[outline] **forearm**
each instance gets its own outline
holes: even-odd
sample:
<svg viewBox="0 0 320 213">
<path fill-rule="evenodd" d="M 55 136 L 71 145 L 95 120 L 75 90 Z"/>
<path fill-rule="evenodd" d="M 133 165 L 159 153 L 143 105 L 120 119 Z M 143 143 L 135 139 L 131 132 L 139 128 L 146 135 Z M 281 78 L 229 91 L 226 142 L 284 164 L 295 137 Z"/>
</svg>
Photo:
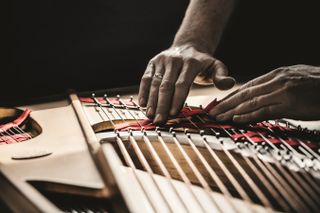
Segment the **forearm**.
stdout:
<svg viewBox="0 0 320 213">
<path fill-rule="evenodd" d="M 172 46 L 191 45 L 198 49 L 200 51 L 212 54 L 214 53 L 219 42 L 223 31 L 226 24 L 233 10 L 235 4 L 235 0 L 190 0 L 190 3 L 183 21 L 176 35 Z"/>
</svg>

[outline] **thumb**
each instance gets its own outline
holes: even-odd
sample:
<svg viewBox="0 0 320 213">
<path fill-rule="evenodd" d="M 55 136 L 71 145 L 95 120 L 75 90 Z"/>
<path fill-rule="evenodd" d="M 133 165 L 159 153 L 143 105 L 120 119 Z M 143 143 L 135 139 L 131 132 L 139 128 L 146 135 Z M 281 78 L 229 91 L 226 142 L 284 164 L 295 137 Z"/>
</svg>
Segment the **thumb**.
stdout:
<svg viewBox="0 0 320 213">
<path fill-rule="evenodd" d="M 229 76 L 228 75 L 228 70 L 226 66 L 220 61 L 218 60 L 216 60 L 212 63 L 211 68 L 213 71 L 212 78 L 213 76 L 213 81 L 215 85 L 218 89 L 225 90 L 231 89 L 235 84 L 236 83 L 235 79 Z"/>
</svg>

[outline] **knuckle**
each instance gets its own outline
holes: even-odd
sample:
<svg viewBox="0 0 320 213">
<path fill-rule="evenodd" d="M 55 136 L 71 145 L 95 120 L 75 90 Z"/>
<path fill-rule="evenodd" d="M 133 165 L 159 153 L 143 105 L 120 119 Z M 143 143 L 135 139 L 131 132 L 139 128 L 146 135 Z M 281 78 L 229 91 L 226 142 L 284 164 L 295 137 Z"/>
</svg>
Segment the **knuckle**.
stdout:
<svg viewBox="0 0 320 213">
<path fill-rule="evenodd" d="M 169 81 L 163 81 L 161 84 L 159 90 L 160 88 L 160 92 L 166 92 L 173 89 L 174 87 L 174 83 L 173 83 Z"/>
<path fill-rule="evenodd" d="M 244 85 L 244 88 L 246 88 L 254 86 L 254 80 L 250 80 L 247 84 Z"/>
<path fill-rule="evenodd" d="M 239 99 L 244 100 L 248 97 L 249 93 L 250 90 L 246 89 L 244 90 L 241 92 L 240 92 L 238 96 L 239 96 Z"/>
<path fill-rule="evenodd" d="M 249 107 L 253 108 L 257 107 L 257 106 L 259 102 L 257 98 L 253 98 L 249 100 Z"/>
<path fill-rule="evenodd" d="M 188 57 L 183 61 L 185 61 L 185 65 L 190 66 L 194 66 L 200 63 L 201 62 L 197 59 L 193 57 Z"/>
<path fill-rule="evenodd" d="M 160 83 L 161 85 L 161 80 L 159 80 L 155 78 L 154 78 L 151 83 L 151 86 L 155 87 L 159 87 Z"/>
<path fill-rule="evenodd" d="M 184 81 L 180 81 L 178 80 L 175 84 L 175 88 L 178 89 L 183 89 L 187 87 L 188 86 L 186 82 Z"/>
<path fill-rule="evenodd" d="M 208 66 L 215 63 L 219 63 L 219 61 L 211 57 L 207 56 L 206 56 L 201 59 L 203 60 L 201 60 L 204 65 Z"/>
<path fill-rule="evenodd" d="M 281 67 L 280 67 L 274 70 L 273 72 L 276 74 L 280 73 L 287 69 L 287 67 L 283 66 Z"/>
<path fill-rule="evenodd" d="M 288 67 L 280 67 L 272 71 L 272 74 L 274 74 L 274 76 L 284 75 L 289 70 Z"/>
<path fill-rule="evenodd" d="M 140 79 L 144 82 L 147 81 L 151 81 L 152 77 L 149 75 L 143 75 L 142 79 Z"/>
<path fill-rule="evenodd" d="M 178 71 L 181 66 L 183 62 L 183 59 L 181 57 L 177 56 L 172 56 L 167 58 L 165 64 L 166 62 L 166 66 L 170 68 L 171 70 L 175 70 Z"/>
<path fill-rule="evenodd" d="M 181 56 L 171 56 L 170 59 L 172 62 L 173 63 L 177 64 L 182 63 L 183 60 Z"/>
<path fill-rule="evenodd" d="M 290 80 L 290 79 L 287 75 L 283 74 L 281 74 L 278 76 L 278 80 L 281 85 L 286 86 L 287 84 Z"/>
<path fill-rule="evenodd" d="M 152 61 L 154 61 L 156 63 L 162 62 L 167 58 L 165 54 L 163 53 L 161 53 L 157 55 Z"/>
</svg>

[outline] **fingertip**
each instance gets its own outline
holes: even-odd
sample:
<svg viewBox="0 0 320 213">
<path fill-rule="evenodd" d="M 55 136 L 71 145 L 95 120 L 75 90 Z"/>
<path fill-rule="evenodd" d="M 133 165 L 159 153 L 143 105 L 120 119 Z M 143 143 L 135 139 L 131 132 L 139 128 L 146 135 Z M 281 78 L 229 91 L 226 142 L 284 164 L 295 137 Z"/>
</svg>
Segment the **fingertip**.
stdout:
<svg viewBox="0 0 320 213">
<path fill-rule="evenodd" d="M 146 107 L 146 99 L 144 98 L 140 98 L 139 101 L 139 105 L 142 107 Z"/>
<path fill-rule="evenodd" d="M 170 118 L 171 117 L 175 117 L 179 114 L 179 110 L 176 108 L 172 108 L 169 113 Z"/>
<path fill-rule="evenodd" d="M 165 116 L 161 114 L 157 114 L 155 117 L 154 121 L 152 122 L 159 125 L 161 124 L 164 124 L 165 123 L 167 119 L 166 116 Z"/>
<path fill-rule="evenodd" d="M 148 118 L 153 118 L 154 116 L 154 109 L 152 107 L 148 107 L 146 113 L 146 114 Z"/>
<path fill-rule="evenodd" d="M 219 89 L 222 90 L 226 90 L 230 89 L 235 85 L 236 81 L 234 78 L 230 77 L 217 77 L 215 82 L 215 86 Z"/>
</svg>

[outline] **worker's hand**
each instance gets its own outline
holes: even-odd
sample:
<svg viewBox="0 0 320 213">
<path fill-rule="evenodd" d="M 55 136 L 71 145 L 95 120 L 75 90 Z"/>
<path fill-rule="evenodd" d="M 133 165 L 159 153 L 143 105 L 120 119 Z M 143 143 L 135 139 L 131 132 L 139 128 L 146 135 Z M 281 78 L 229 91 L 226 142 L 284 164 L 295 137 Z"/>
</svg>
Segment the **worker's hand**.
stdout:
<svg viewBox="0 0 320 213">
<path fill-rule="evenodd" d="M 250 81 L 228 96 L 209 113 L 219 121 L 233 121 L 237 123 L 250 123 L 264 120 L 282 118 L 289 118 L 303 120 L 320 120 L 320 67 L 317 67 L 305 65 L 294 65 L 296 66 L 282 67 L 274 70 L 267 74 Z"/>
<path fill-rule="evenodd" d="M 176 116 L 180 111 L 187 97 L 191 85 L 198 74 L 211 72 L 215 85 L 220 89 L 229 89 L 235 84 L 235 80 L 232 78 L 227 76 L 228 72 L 224 64 L 220 61 L 205 53 L 196 50 L 193 46 L 185 46 L 173 47 L 160 53 L 151 59 L 143 76 L 141 81 L 139 93 L 139 104 L 142 106 L 147 106 L 147 115 L 149 118 L 153 118 L 155 123 L 162 123 L 166 121 L 169 116 Z"/>
</svg>

